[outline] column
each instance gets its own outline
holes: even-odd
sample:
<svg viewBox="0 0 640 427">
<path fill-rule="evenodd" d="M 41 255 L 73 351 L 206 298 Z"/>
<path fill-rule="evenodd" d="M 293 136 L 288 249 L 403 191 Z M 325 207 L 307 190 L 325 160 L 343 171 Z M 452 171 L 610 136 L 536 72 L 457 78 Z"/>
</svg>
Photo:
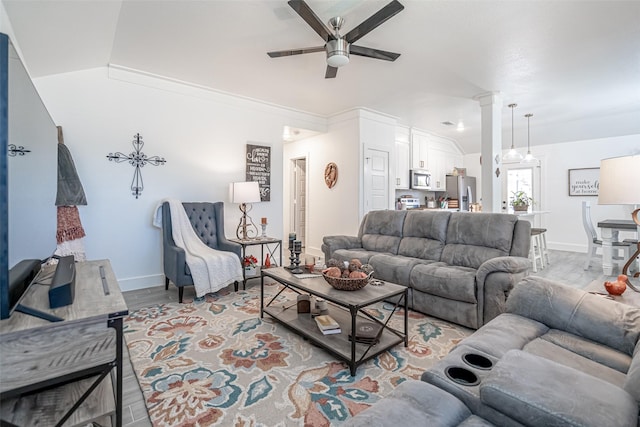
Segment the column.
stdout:
<svg viewBox="0 0 640 427">
<path fill-rule="evenodd" d="M 501 180 L 496 173 L 498 170 L 502 173 L 502 98 L 499 92 L 492 92 L 479 95 L 474 98 L 479 102 L 481 109 L 481 154 L 482 164 L 481 175 L 482 203 L 483 211 L 488 212 L 501 212 Z"/>
</svg>

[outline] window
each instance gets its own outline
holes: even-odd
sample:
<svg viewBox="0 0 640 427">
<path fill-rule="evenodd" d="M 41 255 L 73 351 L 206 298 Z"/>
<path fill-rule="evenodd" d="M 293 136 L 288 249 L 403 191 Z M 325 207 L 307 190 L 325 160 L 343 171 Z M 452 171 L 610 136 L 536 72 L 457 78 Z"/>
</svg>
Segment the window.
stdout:
<svg viewBox="0 0 640 427">
<path fill-rule="evenodd" d="M 533 199 L 533 210 L 542 210 L 541 201 L 542 201 L 541 188 L 541 164 L 536 164 L 504 163 L 501 177 L 503 177 L 502 184 L 502 212 L 513 212 L 510 203 L 513 198 L 513 193 L 519 191 L 524 191 L 527 195 Z M 535 216 L 534 226 L 539 226 L 540 219 L 538 215 Z"/>
</svg>

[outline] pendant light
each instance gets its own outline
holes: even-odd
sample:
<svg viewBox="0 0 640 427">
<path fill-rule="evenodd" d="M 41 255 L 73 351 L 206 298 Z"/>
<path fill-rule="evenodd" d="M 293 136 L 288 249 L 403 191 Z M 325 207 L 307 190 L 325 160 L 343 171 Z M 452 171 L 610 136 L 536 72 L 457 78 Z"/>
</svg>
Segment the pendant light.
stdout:
<svg viewBox="0 0 640 427">
<path fill-rule="evenodd" d="M 514 108 L 517 107 L 517 104 L 513 103 L 508 105 L 509 108 L 511 108 L 512 114 L 511 112 L 512 117 L 511 126 L 512 140 L 511 147 L 509 151 L 503 158 L 504 161 L 521 161 L 524 157 L 515 149 L 514 140 Z"/>
<path fill-rule="evenodd" d="M 521 163 L 534 163 L 538 161 L 538 159 L 534 157 L 531 153 L 530 148 L 530 128 L 529 126 L 530 118 L 534 115 L 530 113 L 524 115 L 527 119 L 527 153 Z"/>
</svg>

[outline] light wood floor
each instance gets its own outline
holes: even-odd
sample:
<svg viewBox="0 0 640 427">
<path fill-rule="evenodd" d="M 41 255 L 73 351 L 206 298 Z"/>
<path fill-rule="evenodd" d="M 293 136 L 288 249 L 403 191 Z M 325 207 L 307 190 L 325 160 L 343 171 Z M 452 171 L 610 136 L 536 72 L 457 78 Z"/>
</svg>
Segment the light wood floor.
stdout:
<svg viewBox="0 0 640 427">
<path fill-rule="evenodd" d="M 590 269 L 586 271 L 582 268 L 587 254 L 550 250 L 550 257 L 551 263 L 544 269 L 531 274 L 559 281 L 578 288 L 586 287 L 589 283 L 596 279 L 604 281 L 611 278 L 603 275 L 601 267 L 594 260 Z M 151 426 L 140 388 L 130 362 L 127 348 L 125 344 L 125 350 L 123 400 L 123 425 L 140 427 L 145 426 Z M 178 302 L 178 291 L 172 284 L 166 292 L 163 286 L 133 291 L 124 292 L 124 297 L 130 312 L 140 308 L 167 302 Z M 186 287 L 184 293 L 184 299 L 188 300 L 194 298 L 193 287 Z M 251 279 L 246 286 L 259 286 L 259 279 Z"/>
</svg>

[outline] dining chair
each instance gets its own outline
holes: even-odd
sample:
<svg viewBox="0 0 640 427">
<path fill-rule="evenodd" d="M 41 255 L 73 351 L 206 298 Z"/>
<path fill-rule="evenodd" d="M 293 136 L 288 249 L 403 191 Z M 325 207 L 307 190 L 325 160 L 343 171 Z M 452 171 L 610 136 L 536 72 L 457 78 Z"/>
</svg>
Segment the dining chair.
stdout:
<svg viewBox="0 0 640 427">
<path fill-rule="evenodd" d="M 597 255 L 597 249 L 602 247 L 602 240 L 599 239 L 591 218 L 591 206 L 589 201 L 582 201 L 582 216 L 583 224 L 588 240 L 588 250 L 584 270 L 588 270 L 592 259 L 594 258 L 601 259 L 602 255 Z M 629 257 L 632 244 L 630 240 L 624 240 L 626 241 L 613 242 L 614 253 L 612 259 L 613 262 L 619 265 L 624 265 Z M 620 258 L 618 251 L 623 250 L 623 256 Z"/>
</svg>

